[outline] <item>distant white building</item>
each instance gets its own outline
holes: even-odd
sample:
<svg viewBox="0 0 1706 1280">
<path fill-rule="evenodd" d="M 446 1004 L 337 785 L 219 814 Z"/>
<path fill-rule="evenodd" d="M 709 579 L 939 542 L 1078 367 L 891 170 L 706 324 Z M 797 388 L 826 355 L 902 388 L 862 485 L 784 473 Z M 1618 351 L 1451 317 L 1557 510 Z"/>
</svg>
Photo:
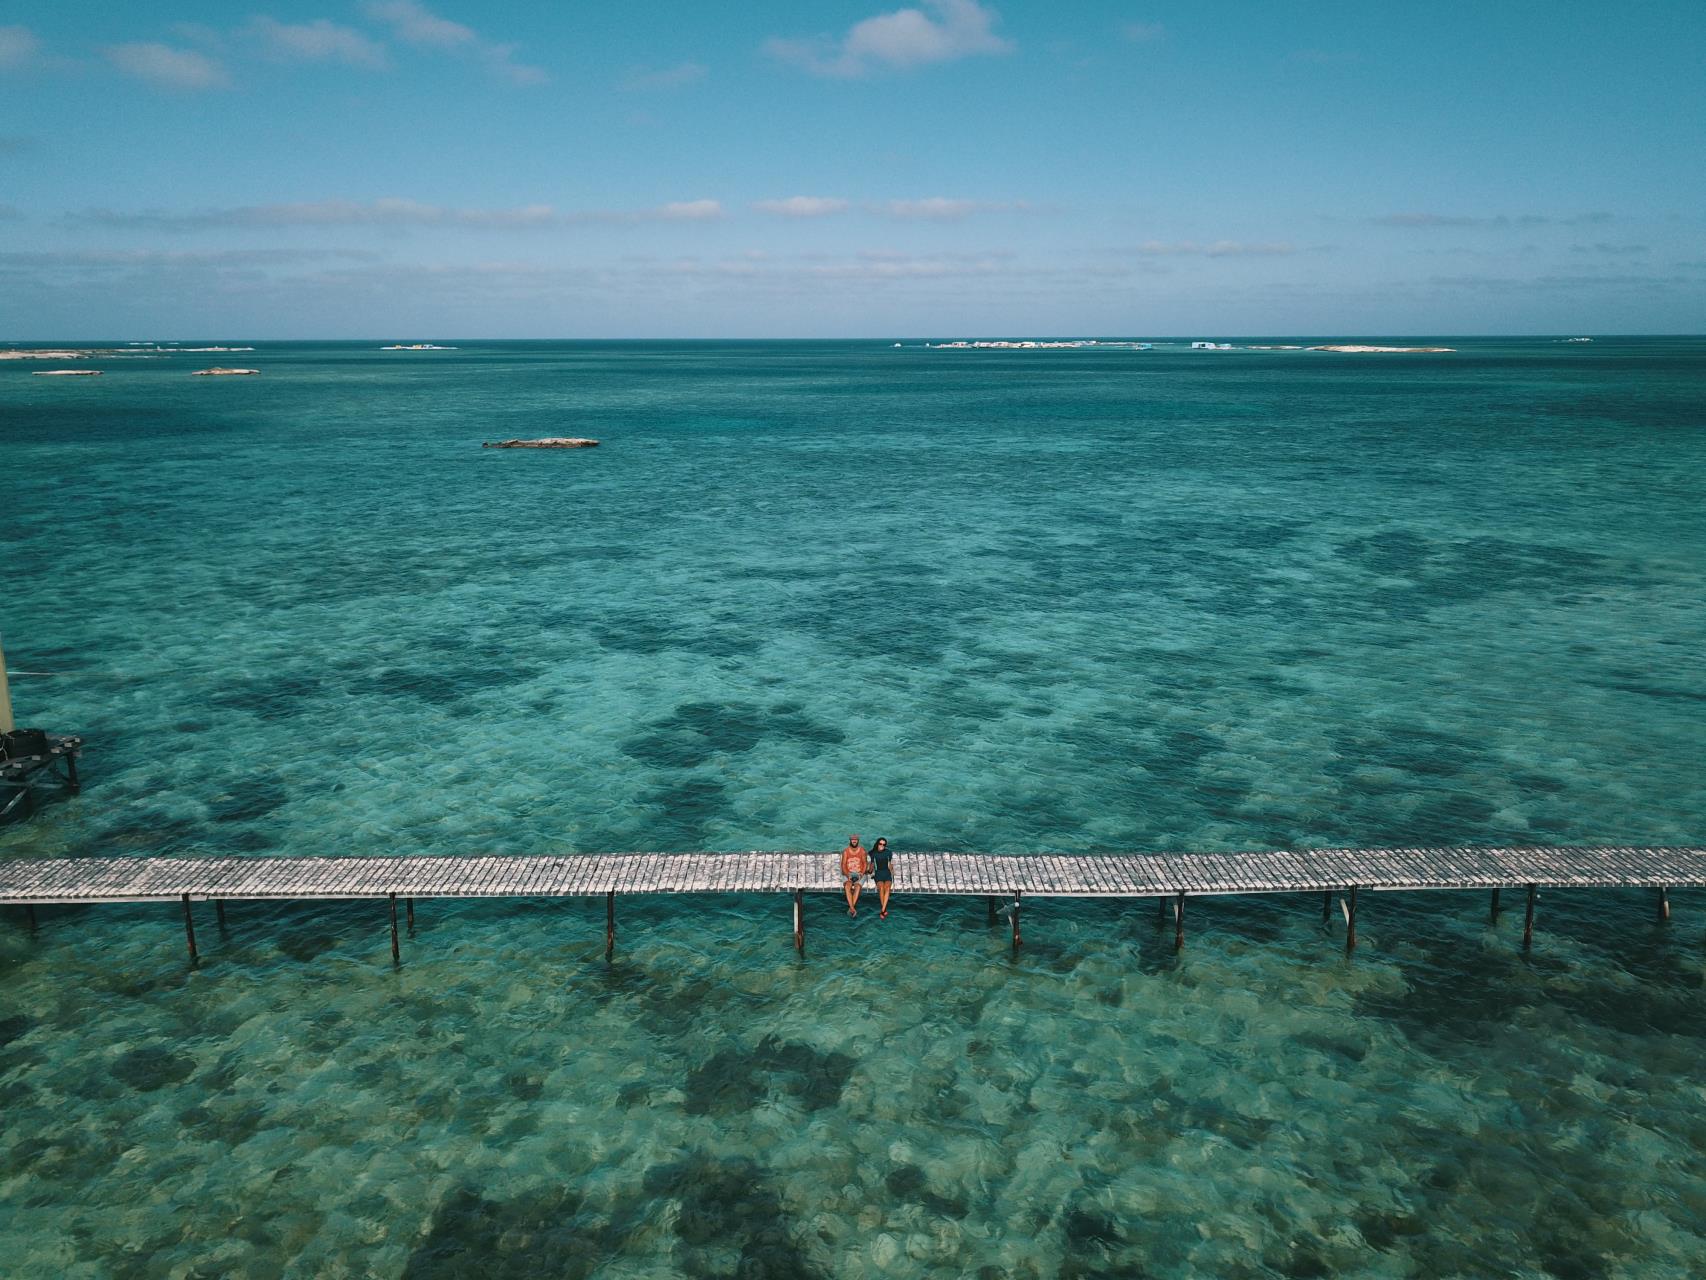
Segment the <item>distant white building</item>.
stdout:
<svg viewBox="0 0 1706 1280">
<path fill-rule="evenodd" d="M 1232 349 L 1231 344 L 1223 343 L 1217 343 L 1210 341 L 1193 341 L 1190 345 L 1192 349 L 1215 350 L 1227 350 Z"/>
</svg>

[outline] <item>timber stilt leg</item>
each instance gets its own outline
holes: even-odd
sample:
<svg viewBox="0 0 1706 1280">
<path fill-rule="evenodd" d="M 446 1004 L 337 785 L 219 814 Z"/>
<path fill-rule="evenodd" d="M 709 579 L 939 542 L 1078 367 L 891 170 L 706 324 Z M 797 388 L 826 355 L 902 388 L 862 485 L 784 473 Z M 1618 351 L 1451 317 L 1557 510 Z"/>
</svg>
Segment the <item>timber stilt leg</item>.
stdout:
<svg viewBox="0 0 1706 1280">
<path fill-rule="evenodd" d="M 606 949 L 605 954 L 607 961 L 613 957 L 615 941 L 615 892 L 612 890 L 607 892 L 607 918 Z"/>
<path fill-rule="evenodd" d="M 400 943 L 398 926 L 396 893 L 390 893 L 388 897 L 391 949 L 394 966 L 400 964 Z"/>
<path fill-rule="evenodd" d="M 25 908 L 26 920 L 29 933 L 33 935 L 37 932 L 38 928 L 37 914 L 34 904 L 26 904 Z"/>
<path fill-rule="evenodd" d="M 410 937 L 413 938 L 415 931 L 415 917 L 413 899 L 410 897 L 405 899 L 406 925 Z"/>
<path fill-rule="evenodd" d="M 186 893 L 181 896 L 182 909 L 187 941 L 188 953 L 192 964 L 198 962 L 198 954 L 190 902 L 190 896 Z"/>
<path fill-rule="evenodd" d="M 1323 926 L 1330 926 L 1331 918 L 1331 908 L 1333 900 L 1333 892 L 1330 890 L 1324 892 L 1323 896 L 1322 911 L 1322 922 Z"/>
<path fill-rule="evenodd" d="M 998 921 L 998 910 L 997 903 L 998 899 L 993 895 L 986 896 L 987 916 L 987 924 L 992 927 L 996 925 Z"/>
<path fill-rule="evenodd" d="M 1668 896 L 1668 887 L 1661 886 L 1657 890 L 1657 917 L 1660 922 L 1668 921 L 1670 917 L 1670 904 Z"/>
<path fill-rule="evenodd" d="M 222 935 L 227 931 L 227 925 L 225 907 L 223 899 L 215 899 L 217 925 Z"/>
<path fill-rule="evenodd" d="M 1490 918 L 1493 923 L 1497 922 L 1501 910 L 1500 903 L 1500 888 L 1494 887 L 1491 892 Z"/>
<path fill-rule="evenodd" d="M 1532 945 L 1533 923 L 1537 886 L 1529 883 L 1526 887 L 1526 900 L 1524 926 L 1522 947 L 1524 952 L 1530 951 Z"/>
<path fill-rule="evenodd" d="M 1347 931 L 1346 938 L 1346 954 L 1348 958 L 1354 951 L 1357 943 L 1356 929 L 1358 894 L 1358 887 L 1354 884 L 1349 887 L 1348 904 L 1346 908 Z"/>
<path fill-rule="evenodd" d="M 76 758 L 74 754 L 67 754 L 64 758 L 67 771 L 67 784 L 69 792 L 74 795 L 80 794 L 80 783 L 78 778 Z"/>
<path fill-rule="evenodd" d="M 1182 890 L 1178 892 L 1175 904 L 1175 930 L 1174 949 L 1176 953 L 1181 952 L 1184 944 L 1184 911 L 1186 892 Z"/>
<path fill-rule="evenodd" d="M 797 953 L 803 956 L 804 952 L 803 901 L 803 889 L 796 888 L 794 892 L 793 909 L 794 938 Z"/>
<path fill-rule="evenodd" d="M 1014 890 L 1011 921 L 1012 937 L 1012 948 L 1016 953 L 1022 944 L 1020 926 L 1020 909 L 1021 895 L 1020 891 Z"/>
</svg>

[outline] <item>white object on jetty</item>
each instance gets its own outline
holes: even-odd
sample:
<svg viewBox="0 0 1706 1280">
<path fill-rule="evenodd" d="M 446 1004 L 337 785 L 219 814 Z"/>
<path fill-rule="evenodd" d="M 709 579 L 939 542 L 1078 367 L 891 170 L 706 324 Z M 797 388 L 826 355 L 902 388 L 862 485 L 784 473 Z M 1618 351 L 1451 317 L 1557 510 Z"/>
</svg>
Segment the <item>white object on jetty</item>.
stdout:
<svg viewBox="0 0 1706 1280">
<path fill-rule="evenodd" d="M 192 376 L 251 376 L 260 374 L 259 369 L 215 367 L 194 372 Z"/>
<path fill-rule="evenodd" d="M 566 449 L 596 447 L 599 443 L 597 439 L 579 438 L 541 438 L 532 440 L 514 439 L 495 442 L 483 442 L 482 448 L 517 448 Z"/>
<path fill-rule="evenodd" d="M 102 371 L 98 370 L 37 370 L 32 372 L 32 376 L 61 377 L 78 377 L 101 376 Z"/>
<path fill-rule="evenodd" d="M 0 645 L 0 734 L 11 732 L 15 728 L 4 656 L 3 645 Z"/>
</svg>

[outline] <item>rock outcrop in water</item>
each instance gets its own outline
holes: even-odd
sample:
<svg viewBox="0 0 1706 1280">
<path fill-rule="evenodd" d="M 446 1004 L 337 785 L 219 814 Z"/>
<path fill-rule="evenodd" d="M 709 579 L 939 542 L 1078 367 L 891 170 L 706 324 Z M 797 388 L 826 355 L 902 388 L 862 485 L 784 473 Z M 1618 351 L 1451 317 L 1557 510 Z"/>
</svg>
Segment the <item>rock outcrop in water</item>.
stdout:
<svg viewBox="0 0 1706 1280">
<path fill-rule="evenodd" d="M 532 440 L 514 439 L 495 442 L 483 442 L 482 448 L 517 448 L 566 449 L 595 447 L 599 444 L 599 440 L 583 438 L 541 438 Z"/>
<path fill-rule="evenodd" d="M 194 372 L 191 376 L 209 376 L 213 377 L 226 376 L 247 376 L 258 375 L 260 371 L 256 369 L 215 367 Z"/>
</svg>

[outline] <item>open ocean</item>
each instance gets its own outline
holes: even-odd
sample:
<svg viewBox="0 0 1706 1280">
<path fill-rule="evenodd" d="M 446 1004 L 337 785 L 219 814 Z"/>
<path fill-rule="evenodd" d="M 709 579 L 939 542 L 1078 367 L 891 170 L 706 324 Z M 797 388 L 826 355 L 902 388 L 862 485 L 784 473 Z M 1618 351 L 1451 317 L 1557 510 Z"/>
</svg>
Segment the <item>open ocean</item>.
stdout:
<svg viewBox="0 0 1706 1280">
<path fill-rule="evenodd" d="M 910 850 L 1204 850 L 1335 845 L 1706 843 L 1706 339 L 1409 339 L 1459 348 L 1443 356 L 1157 350 L 942 351 L 878 342 L 472 342 L 444 352 L 380 352 L 376 343 L 261 343 L 246 353 L 95 359 L 103 378 L 32 378 L 32 362 L 0 363 L 0 630 L 12 679 L 18 722 L 87 736 L 83 793 L 0 829 L 0 855 L 443 853 L 838 848 L 850 830 Z M 1180 958 L 1149 903 L 1033 902 L 1017 958 L 978 902 L 897 898 L 888 921 L 808 898 L 808 957 L 794 956 L 786 899 L 623 901 L 615 962 L 604 962 L 602 902 L 424 903 L 396 972 L 382 903 L 231 905 L 226 935 L 199 909 L 203 964 L 189 969 L 175 907 L 47 908 L 32 939 L 16 909 L 0 911 L 0 1273 L 8 1277 L 1135 1277 L 1698 1278 L 1706 1260 L 1706 893 L 1678 892 L 1666 926 L 1646 893 L 1542 893 L 1533 954 L 1519 954 L 1520 907 L 1490 926 L 1485 893 L 1366 896 L 1351 963 L 1313 895 L 1196 902 Z M 482 440 L 593 435 L 595 451 L 481 451 Z M 189 378 L 214 361 L 262 369 L 259 378 Z"/>
</svg>

